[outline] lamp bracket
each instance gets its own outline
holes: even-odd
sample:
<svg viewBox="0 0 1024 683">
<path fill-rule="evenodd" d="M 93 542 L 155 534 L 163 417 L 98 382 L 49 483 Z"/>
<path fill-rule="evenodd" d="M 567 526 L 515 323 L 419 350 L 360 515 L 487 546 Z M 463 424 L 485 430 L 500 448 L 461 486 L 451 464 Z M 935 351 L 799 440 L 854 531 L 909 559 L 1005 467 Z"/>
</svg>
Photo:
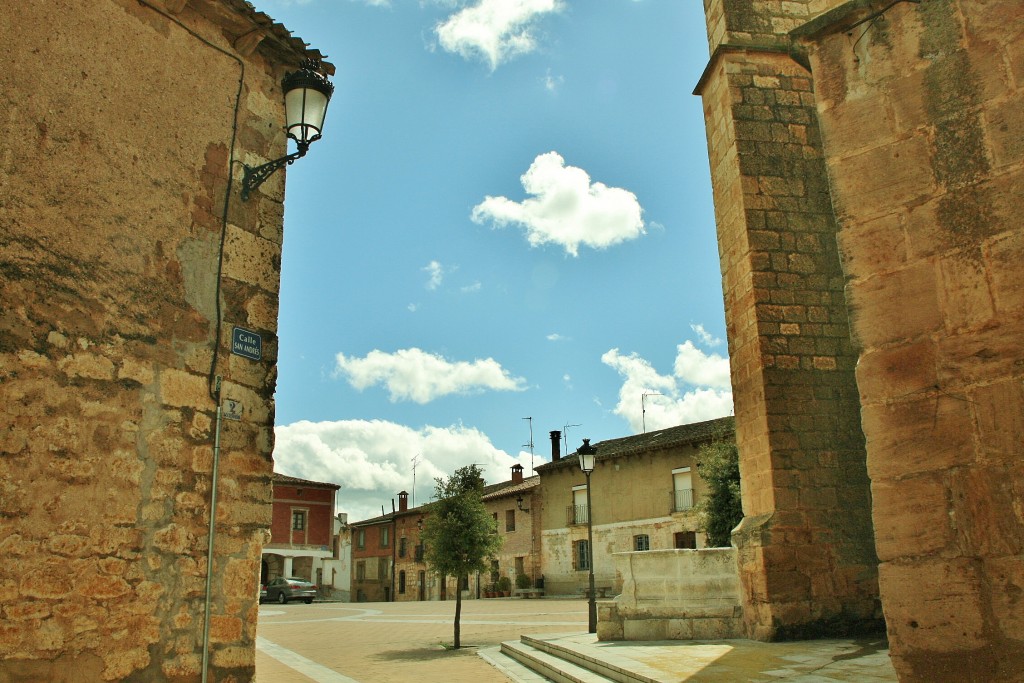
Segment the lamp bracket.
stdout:
<svg viewBox="0 0 1024 683">
<path fill-rule="evenodd" d="M 293 163 L 297 159 L 303 157 L 308 150 L 308 144 L 304 145 L 300 144 L 297 152 L 255 167 L 243 164 L 243 173 L 241 193 L 241 200 L 247 201 L 251 193 L 263 184 L 273 173 L 282 168 Z"/>
</svg>

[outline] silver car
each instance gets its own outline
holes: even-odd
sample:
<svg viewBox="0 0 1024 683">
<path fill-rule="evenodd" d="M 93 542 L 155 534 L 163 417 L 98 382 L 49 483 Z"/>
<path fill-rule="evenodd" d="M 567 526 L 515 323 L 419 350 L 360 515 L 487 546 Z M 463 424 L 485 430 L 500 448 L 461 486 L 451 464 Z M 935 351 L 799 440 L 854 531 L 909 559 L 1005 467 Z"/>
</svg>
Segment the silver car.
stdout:
<svg viewBox="0 0 1024 683">
<path fill-rule="evenodd" d="M 312 603 L 317 591 L 316 585 L 304 579 L 293 577 L 279 577 L 269 582 L 266 599 L 272 601 L 276 600 L 279 604 L 285 604 L 291 600 L 302 600 L 307 604 Z"/>
</svg>

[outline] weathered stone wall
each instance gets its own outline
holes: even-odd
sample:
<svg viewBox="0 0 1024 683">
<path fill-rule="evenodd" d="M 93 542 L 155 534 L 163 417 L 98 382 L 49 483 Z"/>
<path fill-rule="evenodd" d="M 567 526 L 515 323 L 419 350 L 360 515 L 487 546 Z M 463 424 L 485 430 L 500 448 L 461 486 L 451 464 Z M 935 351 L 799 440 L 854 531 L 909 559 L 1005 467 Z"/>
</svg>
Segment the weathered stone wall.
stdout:
<svg viewBox="0 0 1024 683">
<path fill-rule="evenodd" d="M 703 550 L 666 550 L 615 554 L 613 560 L 623 582 L 622 591 L 614 600 L 601 603 L 597 637 L 602 640 L 722 639 L 743 637 L 742 610 L 735 548 L 713 548 Z"/>
<path fill-rule="evenodd" d="M 157 10 L 166 8 L 197 34 L 232 54 L 238 54 L 220 20 L 237 12 L 221 2 L 158 2 L 156 9 L 134 0 L 7 2 L 0 31 L 6 61 L 0 79 L 0 517 L 0 680 L 198 680 L 200 676 L 206 575 L 213 572 L 211 680 L 250 680 L 253 672 L 260 553 L 270 519 L 278 277 L 282 232 L 281 177 L 266 184 L 267 195 L 242 206 L 234 186 L 226 226 L 221 224 L 232 155 L 249 163 L 284 153 L 281 66 L 257 51 L 240 60 L 216 51 Z M 216 402 L 211 396 L 211 367 L 216 347 L 225 396 L 241 401 L 244 415 L 223 425 L 214 567 L 206 565 Z M 256 363 L 228 353 L 232 324 L 262 333 L 264 360 Z M 225 237 L 221 300 L 216 299 L 222 230 Z M 235 112 L 243 61 L 246 76 Z"/>
<path fill-rule="evenodd" d="M 808 19 L 815 3 L 756 0 L 705 0 L 712 57 L 697 89 L 704 102 L 724 290 L 745 519 L 732 538 L 738 550 L 747 634 L 760 640 L 848 633 L 882 628 L 877 598 L 877 567 L 870 516 L 870 495 L 854 371 L 856 356 L 851 345 L 833 215 L 815 111 L 814 86 L 810 72 L 792 57 L 788 31 Z"/>
<path fill-rule="evenodd" d="M 1024 12 L 1018 0 L 927 0 L 918 5 L 902 2 L 874 20 L 849 28 L 882 7 L 848 5 L 804 31 L 814 71 L 819 112 L 836 207 L 853 332 L 861 356 L 857 370 L 872 487 L 881 590 L 894 663 L 903 681 L 1020 680 L 1024 659 L 1024 373 L 1024 231 L 1019 217 L 1024 201 Z"/>
</svg>

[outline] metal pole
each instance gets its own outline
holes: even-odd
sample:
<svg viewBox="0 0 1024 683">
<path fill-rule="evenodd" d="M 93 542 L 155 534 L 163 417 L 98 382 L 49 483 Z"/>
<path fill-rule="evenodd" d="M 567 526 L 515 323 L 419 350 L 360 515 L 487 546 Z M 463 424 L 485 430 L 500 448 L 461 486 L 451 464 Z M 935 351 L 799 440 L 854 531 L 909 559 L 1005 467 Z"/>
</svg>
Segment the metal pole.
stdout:
<svg viewBox="0 0 1024 683">
<path fill-rule="evenodd" d="M 216 516 L 217 488 L 222 412 L 222 407 L 220 401 L 220 391 L 221 379 L 218 375 L 216 382 L 216 391 L 218 404 L 216 409 L 215 434 L 211 480 L 211 496 L 208 535 L 207 570 L 205 589 L 202 665 L 202 683 L 206 683 L 208 679 L 209 640 L 213 567 L 214 557 L 214 540 Z"/>
<path fill-rule="evenodd" d="M 597 611 L 595 589 L 594 560 L 592 522 L 593 511 L 591 501 L 590 472 L 585 472 L 587 489 L 588 541 L 589 567 L 589 594 L 588 617 L 588 633 L 596 633 L 597 629 Z"/>
</svg>

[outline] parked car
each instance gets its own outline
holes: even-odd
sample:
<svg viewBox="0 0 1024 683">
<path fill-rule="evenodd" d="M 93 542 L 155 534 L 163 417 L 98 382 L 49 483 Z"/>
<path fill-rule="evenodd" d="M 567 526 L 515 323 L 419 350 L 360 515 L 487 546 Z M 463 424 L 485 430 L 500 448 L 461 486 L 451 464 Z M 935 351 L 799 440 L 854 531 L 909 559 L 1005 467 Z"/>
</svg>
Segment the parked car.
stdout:
<svg viewBox="0 0 1024 683">
<path fill-rule="evenodd" d="M 272 601 L 276 600 L 279 604 L 285 604 L 291 600 L 302 600 L 307 604 L 311 603 L 316 595 L 317 585 L 300 578 L 292 577 L 279 577 L 272 580 L 267 587 L 266 599 Z"/>
<path fill-rule="evenodd" d="M 262 603 L 267 597 L 267 585 L 261 582 L 260 589 L 259 598 L 259 602 Z"/>
</svg>

